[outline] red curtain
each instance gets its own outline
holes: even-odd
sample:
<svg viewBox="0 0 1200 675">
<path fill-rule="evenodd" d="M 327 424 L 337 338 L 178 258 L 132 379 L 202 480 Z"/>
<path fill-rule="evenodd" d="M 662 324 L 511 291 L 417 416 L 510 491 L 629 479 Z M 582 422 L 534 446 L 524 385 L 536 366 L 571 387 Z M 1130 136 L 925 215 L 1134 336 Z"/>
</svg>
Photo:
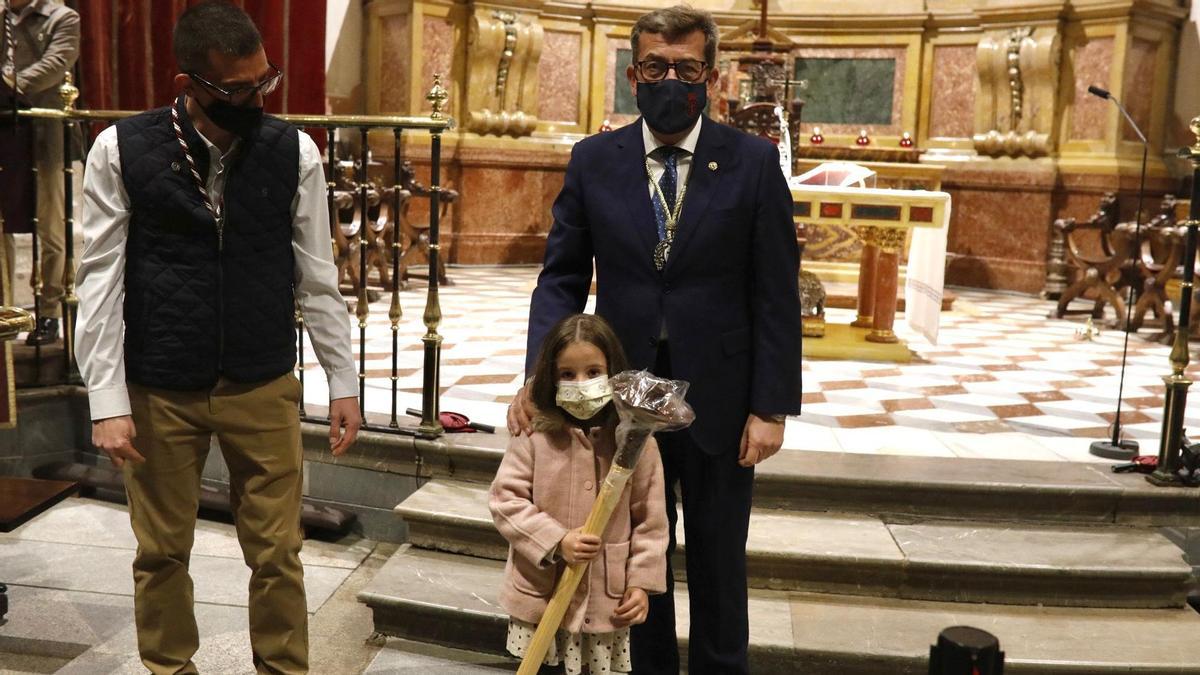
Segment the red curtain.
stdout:
<svg viewBox="0 0 1200 675">
<path fill-rule="evenodd" d="M 173 78 L 177 72 L 171 48 L 172 31 L 176 19 L 186 8 L 200 0 L 75 0 L 70 3 L 81 14 L 82 34 L 79 64 L 81 97 L 80 108 L 141 110 L 167 105 L 176 94 Z M 285 72 L 283 85 L 265 101 L 268 112 L 321 114 L 325 112 L 325 0 L 233 0 L 253 19 L 262 35 L 268 58 Z"/>
</svg>

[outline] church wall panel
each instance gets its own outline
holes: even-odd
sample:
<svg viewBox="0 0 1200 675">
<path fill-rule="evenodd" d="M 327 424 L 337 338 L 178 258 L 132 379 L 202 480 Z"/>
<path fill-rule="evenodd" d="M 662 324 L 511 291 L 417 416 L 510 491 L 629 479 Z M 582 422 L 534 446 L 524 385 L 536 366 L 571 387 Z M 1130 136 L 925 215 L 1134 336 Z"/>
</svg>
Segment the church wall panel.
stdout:
<svg viewBox="0 0 1200 675">
<path fill-rule="evenodd" d="M 1158 43 L 1152 41 L 1135 37 L 1131 42 L 1128 54 L 1122 100 L 1125 104 L 1131 117 L 1145 133 L 1150 130 L 1151 120 L 1151 107 L 1153 103 L 1153 92 L 1157 62 Z M 1122 140 L 1138 141 L 1136 133 L 1130 125 L 1122 124 Z"/>
<path fill-rule="evenodd" d="M 540 121 L 563 123 L 573 129 L 580 124 L 581 103 L 579 93 L 582 87 L 581 74 L 581 55 L 583 36 L 578 32 L 546 30 L 542 54 L 538 66 L 538 116 Z"/>
<path fill-rule="evenodd" d="M 975 103 L 976 57 L 974 44 L 942 45 L 933 48 L 931 108 L 929 126 L 929 136 L 950 139 L 966 139 L 972 136 Z"/>
<path fill-rule="evenodd" d="M 897 0 L 884 7 L 868 0 L 785 0 L 770 9 L 773 30 L 796 43 L 796 51 L 834 75 L 822 92 L 810 91 L 800 137 L 805 144 L 813 126 L 822 126 L 827 146 L 852 145 L 859 128 L 867 127 L 874 147 L 895 147 L 902 132 L 912 133 L 927 163 L 947 166 L 942 185 L 954 198 L 947 282 L 1032 292 L 1042 289 L 1051 224 L 1056 217 L 1088 218 L 1107 189 L 1121 192 L 1126 217 L 1131 219 L 1141 153 L 1110 104 L 1085 93 L 1091 83 L 1119 92 L 1140 121 L 1145 121 L 1152 143 L 1147 210 L 1155 206 L 1160 193 L 1177 187 L 1164 161 L 1164 113 L 1169 107 L 1178 31 L 1185 11 L 1165 0 L 1046 1 Z M 597 130 L 605 119 L 615 128 L 636 119 L 636 107 L 625 80 L 630 27 L 650 3 L 627 0 L 602 5 L 565 1 L 499 0 L 482 5 L 452 0 L 374 0 L 367 5 L 377 30 L 386 25 L 398 33 L 393 52 L 408 44 L 408 53 L 383 58 L 384 49 L 368 50 L 368 111 L 421 114 L 433 71 L 443 72 L 458 127 L 445 136 L 445 183 L 463 193 L 462 202 L 451 209 L 443 240 L 448 260 L 461 263 L 539 262 L 550 222 L 550 206 L 558 192 L 571 143 Z M 493 12 L 513 12 L 522 28 L 541 35 L 540 60 L 533 64 L 536 101 L 519 109 L 537 121 L 525 127 L 471 126 L 466 76 L 479 67 L 468 43 L 472 17 L 492 20 Z M 813 121 L 819 95 L 831 106 L 863 93 L 849 77 L 884 78 L 883 59 L 890 63 L 891 81 L 877 88 L 889 93 L 887 123 Z M 747 25 L 757 13 L 749 0 L 702 0 L 696 5 L 714 11 L 723 34 Z M 1017 43 L 1025 117 L 1013 113 L 1007 64 Z M 405 151 L 427 176 L 427 136 L 410 133 Z M 390 139 L 375 140 L 380 158 L 390 155 Z M 1001 141 L 988 146 L 986 136 L 993 130 Z M 1020 146 L 1031 131 L 1038 143 Z M 993 54 L 979 53 L 989 39 Z M 726 63 L 737 56 L 723 51 Z"/>
<path fill-rule="evenodd" d="M 1010 171 L 982 171 L 974 169 L 949 169 L 943 179 L 943 187 L 952 195 L 953 219 L 949 233 L 946 283 L 986 288 L 998 288 L 1033 293 L 1040 291 L 1044 284 L 1048 233 L 1053 217 L 1053 194 L 1055 175 L 1052 167 L 1030 162 L 1027 167 Z"/>
<path fill-rule="evenodd" d="M 409 110 L 409 81 L 412 68 L 412 44 L 411 15 L 406 13 L 386 16 L 380 19 L 379 26 L 381 49 L 381 60 L 386 66 L 380 69 L 378 85 L 378 112 L 387 112 L 402 113 Z"/>
<path fill-rule="evenodd" d="M 446 16 L 431 16 L 427 14 L 422 16 L 422 45 L 421 78 L 418 93 L 427 92 L 433 85 L 435 74 L 439 74 L 445 79 L 450 76 L 453 66 L 453 58 L 456 47 L 453 20 Z"/>
<path fill-rule="evenodd" d="M 1095 85 L 1104 88 L 1111 88 L 1111 73 L 1114 50 L 1114 39 L 1110 37 L 1087 39 L 1076 48 L 1073 61 L 1073 102 L 1069 138 L 1073 140 L 1099 140 L 1105 137 L 1109 118 L 1113 109 L 1111 103 L 1088 94 L 1088 86 Z"/>
</svg>

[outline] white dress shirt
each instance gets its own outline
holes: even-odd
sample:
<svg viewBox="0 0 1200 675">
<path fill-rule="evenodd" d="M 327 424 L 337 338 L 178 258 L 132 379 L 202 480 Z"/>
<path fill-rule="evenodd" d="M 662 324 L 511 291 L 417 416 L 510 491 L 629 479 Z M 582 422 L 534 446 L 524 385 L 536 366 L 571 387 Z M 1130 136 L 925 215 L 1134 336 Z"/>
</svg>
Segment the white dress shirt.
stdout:
<svg viewBox="0 0 1200 675">
<path fill-rule="evenodd" d="M 695 151 L 702 125 L 701 119 L 697 119 L 690 131 L 676 146 L 685 152 L 677 157 L 677 171 L 678 177 L 676 189 L 676 198 L 679 196 L 687 182 Z M 663 162 L 655 156 L 651 156 L 652 152 L 665 144 L 659 141 L 653 134 L 643 119 L 642 130 L 645 152 L 649 165 L 652 180 L 656 183 L 660 180 L 665 168 Z M 653 200 L 654 196 L 654 189 L 648 182 L 647 187 Z"/>
<path fill-rule="evenodd" d="M 698 118 L 688 133 L 676 146 L 685 151 L 676 158 L 677 169 L 676 200 L 680 195 L 686 186 L 702 125 L 702 120 Z M 650 179 L 657 184 L 666 169 L 662 160 L 651 154 L 657 149 L 665 144 L 659 141 L 653 134 L 643 118 L 642 131 L 645 153 L 650 173 Z M 659 333 L 659 340 L 668 340 L 668 333 L 664 317 Z M 654 186 L 648 183 L 647 187 L 652 201 L 656 200 Z"/>
<path fill-rule="evenodd" d="M 99 135 L 87 158 L 84 185 L 83 221 L 84 245 L 78 270 L 79 309 L 76 333 L 76 355 L 88 392 L 92 420 L 97 420 L 131 414 L 125 375 L 123 309 L 127 242 L 131 205 L 123 183 L 116 128 L 110 126 Z M 295 275 L 294 287 L 316 355 L 328 377 L 330 399 L 357 397 L 358 379 L 351 350 L 349 317 L 338 287 L 331 247 L 325 177 L 319 149 L 308 135 L 299 131 L 299 185 L 292 204 Z M 237 149 L 236 143 L 225 156 L 201 134 L 210 157 L 206 188 L 214 204 L 221 203 L 229 159 Z"/>
</svg>

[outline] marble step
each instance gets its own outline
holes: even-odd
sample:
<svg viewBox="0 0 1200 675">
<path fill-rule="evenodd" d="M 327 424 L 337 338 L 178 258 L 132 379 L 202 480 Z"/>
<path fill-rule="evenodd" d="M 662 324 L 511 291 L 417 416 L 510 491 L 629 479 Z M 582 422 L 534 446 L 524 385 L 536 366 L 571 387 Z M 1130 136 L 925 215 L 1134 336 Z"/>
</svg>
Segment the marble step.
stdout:
<svg viewBox="0 0 1200 675">
<path fill-rule="evenodd" d="M 1200 526 L 1200 489 L 1162 488 L 1150 485 L 1141 474 L 1112 474 L 1108 464 L 1101 463 L 979 459 L 791 451 L 783 451 L 756 468 L 755 503 L 767 507 L 803 510 L 885 514 L 893 518 L 901 517 L 1100 524 L 1111 523 L 1145 526 Z"/>
<path fill-rule="evenodd" d="M 753 588 L 932 600 L 1085 607 L 1162 608 L 1183 606 L 1195 580 L 1180 548 L 1155 531 L 1121 526 L 1055 526 L 939 521 L 890 524 L 874 516 L 760 509 L 753 511 L 747 545 L 748 577 Z M 507 544 L 495 528 L 487 505 L 487 484 L 436 479 L 426 484 L 394 509 L 407 523 L 410 543 L 422 548 L 500 560 L 507 556 Z M 686 579 L 682 553 L 687 547 L 682 525 L 677 530 L 680 545 L 674 567 L 678 580 Z"/>
<path fill-rule="evenodd" d="M 785 449 L 755 469 L 755 503 L 763 507 L 951 519 L 1074 522 L 1169 526 L 1200 526 L 1200 490 L 1155 488 L 1139 474 L 1111 473 L 1108 465 L 1083 462 L 1002 460 L 838 453 Z M 445 478 L 491 482 L 509 441 L 503 429 L 494 434 L 449 434 L 434 440 L 369 431 L 361 432 L 354 452 L 339 458 L 337 464 L 428 479 Z M 309 458 L 322 458 L 329 453 L 329 426 L 305 424 L 304 445 Z"/>
<path fill-rule="evenodd" d="M 755 503 L 762 507 L 925 518 L 1082 523 L 1113 523 L 1164 526 L 1200 526 L 1200 489 L 1155 488 L 1140 475 L 1111 473 L 1107 464 L 839 453 L 785 449 L 756 468 Z M 365 469 L 434 478 L 491 482 L 509 440 L 501 428 L 497 434 L 452 434 L 433 440 L 363 431 L 355 452 L 340 458 L 338 463 Z M 328 453 L 328 427 L 306 424 L 304 442 L 310 457 L 321 457 Z"/>
<path fill-rule="evenodd" d="M 758 675 L 879 675 L 923 675 L 927 670 L 929 648 L 944 627 L 967 624 L 996 634 L 1006 654 L 1006 674 L 1101 675 L 1136 672 L 1142 675 L 1200 675 L 1200 659 L 1196 658 L 1195 638 L 1200 632 L 1200 615 L 1190 609 L 1110 609 L 1007 606 L 751 590 L 750 600 L 750 671 Z M 503 574 L 503 562 L 425 550 L 402 546 L 359 595 L 359 600 L 371 608 L 378 633 L 482 652 L 502 653 L 507 617 L 496 601 Z M 681 652 L 686 660 L 688 589 L 681 584 L 676 587 L 677 622 Z"/>
</svg>

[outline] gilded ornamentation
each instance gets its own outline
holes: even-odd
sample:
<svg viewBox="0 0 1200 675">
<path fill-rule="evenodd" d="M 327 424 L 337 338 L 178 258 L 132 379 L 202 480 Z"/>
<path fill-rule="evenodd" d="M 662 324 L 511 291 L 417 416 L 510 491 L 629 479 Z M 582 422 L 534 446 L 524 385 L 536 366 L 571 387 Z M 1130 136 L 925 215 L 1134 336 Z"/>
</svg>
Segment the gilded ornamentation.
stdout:
<svg viewBox="0 0 1200 675">
<path fill-rule="evenodd" d="M 1061 41 L 1057 26 L 1028 26 L 987 31 L 980 41 L 976 53 L 980 92 L 976 98 L 974 145 L 980 153 L 996 156 L 1042 156 L 1052 151 L 1056 136 L 1055 111 L 1060 75 Z"/>
<path fill-rule="evenodd" d="M 897 253 L 902 250 L 907 239 L 908 230 L 903 228 L 880 227 L 878 228 L 870 228 L 876 230 L 876 241 L 882 253 Z"/>
<path fill-rule="evenodd" d="M 449 95 L 442 83 L 440 73 L 434 73 L 434 83 L 426 97 L 431 104 L 432 111 L 430 117 L 434 119 L 441 119 L 444 115 L 444 108 Z"/>
<path fill-rule="evenodd" d="M 504 29 L 504 46 L 500 58 L 496 81 L 496 95 L 503 100 L 507 83 L 508 73 L 514 54 L 514 49 L 517 39 L 516 17 L 514 13 L 506 11 L 497 11 L 493 13 L 493 18 L 501 22 Z"/>
<path fill-rule="evenodd" d="M 476 8 L 470 20 L 467 49 L 466 125 L 468 130 L 480 134 L 523 136 L 530 135 L 537 126 L 537 66 L 543 46 L 543 28 L 534 18 L 509 11 L 497 11 Z"/>
<path fill-rule="evenodd" d="M 878 245 L 878 240 L 879 228 L 871 226 L 854 226 L 853 230 L 860 239 L 864 245 Z"/>
<path fill-rule="evenodd" d="M 75 110 L 75 102 L 78 98 L 80 94 L 79 89 L 73 85 L 73 76 L 69 70 L 65 75 L 64 81 L 59 90 L 60 97 L 62 101 L 64 110 Z"/>
<path fill-rule="evenodd" d="M 1022 42 L 1031 36 L 1033 31 L 1032 27 L 1027 26 L 1012 29 L 1009 33 L 1007 41 L 1006 56 L 1007 71 L 1010 93 L 1010 117 L 1009 126 L 1015 129 L 1022 117 L 1023 85 L 1021 73 L 1020 54 Z"/>
</svg>

